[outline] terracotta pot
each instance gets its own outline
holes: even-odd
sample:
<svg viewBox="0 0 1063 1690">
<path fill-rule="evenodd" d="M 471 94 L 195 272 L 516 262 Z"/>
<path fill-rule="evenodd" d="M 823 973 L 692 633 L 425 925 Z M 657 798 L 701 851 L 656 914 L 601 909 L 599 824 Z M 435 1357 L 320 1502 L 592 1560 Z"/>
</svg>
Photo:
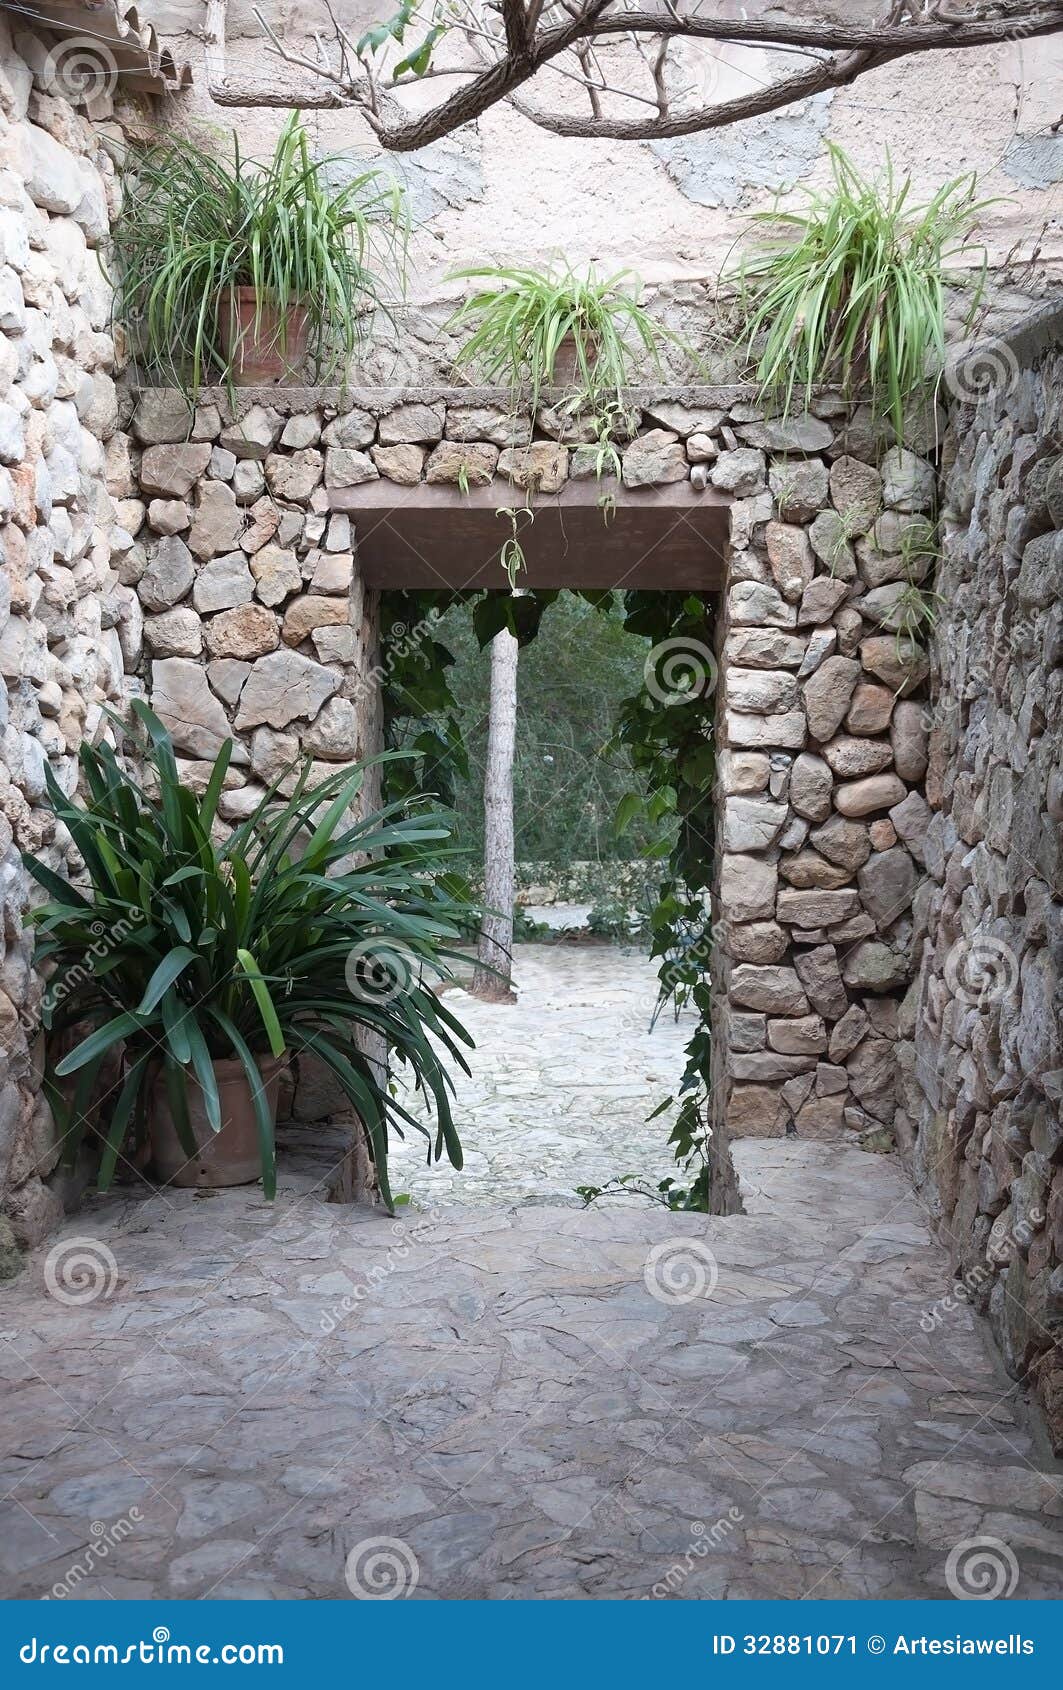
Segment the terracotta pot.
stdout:
<svg viewBox="0 0 1063 1690">
<path fill-rule="evenodd" d="M 234 385 L 255 387 L 272 385 L 304 378 L 307 361 L 308 317 L 304 306 L 291 304 L 282 312 L 273 304 L 263 303 L 256 325 L 256 292 L 252 286 L 223 290 L 219 302 L 219 337 Z"/>
<path fill-rule="evenodd" d="M 583 381 L 579 365 L 576 336 L 570 331 L 560 341 L 555 354 L 551 386 L 560 389 L 569 389 L 579 387 Z M 596 357 L 596 350 L 593 344 L 587 344 L 586 351 L 589 372 L 593 373 Z"/>
<path fill-rule="evenodd" d="M 178 1137 L 160 1072 L 153 1090 L 149 1114 L 149 1130 L 155 1174 L 163 1182 L 179 1186 L 212 1188 L 251 1183 L 261 1177 L 261 1158 L 251 1090 L 242 1062 L 236 1058 L 213 1062 L 220 1097 L 222 1126 L 215 1134 L 207 1122 L 201 1088 L 190 1072 L 187 1085 L 190 1128 L 200 1153 L 190 1160 Z M 289 1059 L 264 1057 L 258 1059 L 270 1113 L 271 1125 L 275 1123 L 280 1082 Z"/>
</svg>

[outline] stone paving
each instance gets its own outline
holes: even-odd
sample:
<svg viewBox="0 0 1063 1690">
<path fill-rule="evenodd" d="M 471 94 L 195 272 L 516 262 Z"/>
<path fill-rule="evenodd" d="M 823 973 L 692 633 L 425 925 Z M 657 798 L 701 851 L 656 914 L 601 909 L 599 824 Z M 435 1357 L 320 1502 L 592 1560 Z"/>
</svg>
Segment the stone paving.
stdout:
<svg viewBox="0 0 1063 1690">
<path fill-rule="evenodd" d="M 92 1201 L 5 1291 L 0 1361 L 6 1381 L 0 1563 L 5 1596 L 349 1599 L 366 1594 L 442 1598 L 877 1598 L 975 1592 L 1028 1598 L 1063 1595 L 1063 1485 L 1018 1387 L 1001 1374 L 968 1307 L 952 1298 L 946 1263 L 896 1161 L 842 1146 L 785 1140 L 739 1144 L 735 1158 L 747 1214 L 711 1219 L 629 1202 L 589 1210 L 532 1202 L 442 1205 L 396 1219 L 323 1201 L 339 1140 L 294 1144 L 273 1207 L 258 1192 L 122 1194 Z M 477 1030 L 497 1055 L 543 1043 L 529 997 L 485 1014 Z"/>
<path fill-rule="evenodd" d="M 605 945 L 518 944 L 515 949 L 516 1005 L 484 1003 L 460 989 L 447 994 L 447 1002 L 478 1042 L 470 1057 L 471 1077 L 457 1072 L 455 1116 L 463 1139 L 465 1166 L 459 1174 L 446 1161 L 427 1167 L 420 1135 L 412 1135 L 393 1152 L 393 1189 L 408 1192 L 419 1204 L 548 1202 L 578 1205 L 577 1185 L 601 1186 L 613 1176 L 634 1172 L 651 1184 L 677 1171 L 667 1144 L 671 1118 L 646 1119 L 659 1102 L 675 1090 L 684 1067 L 684 1047 L 697 1021 L 692 1011 L 676 1019 L 668 1008 L 649 1031 L 657 996 L 657 970 L 643 952 Z"/>
</svg>

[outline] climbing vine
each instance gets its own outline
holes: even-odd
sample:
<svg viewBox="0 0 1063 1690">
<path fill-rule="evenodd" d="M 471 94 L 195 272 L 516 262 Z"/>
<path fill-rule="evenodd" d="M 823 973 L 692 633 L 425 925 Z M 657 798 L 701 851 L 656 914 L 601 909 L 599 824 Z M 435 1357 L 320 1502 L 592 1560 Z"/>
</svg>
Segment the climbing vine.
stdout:
<svg viewBox="0 0 1063 1690">
<path fill-rule="evenodd" d="M 644 852 L 661 863 L 657 900 L 650 916 L 651 956 L 659 962 L 659 1009 L 669 1003 L 694 1008 L 699 1019 L 686 1048 L 686 1064 L 677 1095 L 662 1100 L 652 1115 L 661 1115 L 678 1100 L 678 1112 L 669 1139 L 680 1173 L 649 1190 L 634 1173 L 621 1175 L 610 1188 L 645 1191 L 671 1208 L 705 1210 L 709 1208 L 710 989 L 709 968 L 712 938 L 710 890 L 714 856 L 713 638 L 711 598 L 670 592 L 632 591 L 622 593 L 584 591 L 579 595 L 599 610 L 623 604 L 625 629 L 651 642 L 642 685 L 622 706 L 612 749 L 625 748 L 644 790 L 628 792 L 617 807 L 616 827 L 626 832 L 640 812 L 659 843 Z M 454 656 L 438 636 L 438 618 L 454 603 L 466 603 L 482 648 L 504 627 L 524 646 L 534 639 L 556 591 L 529 588 L 517 598 L 504 591 L 383 593 L 381 634 L 386 724 L 392 742 L 398 722 L 420 724 L 402 739 L 411 756 L 385 765 L 390 796 L 430 791 L 450 802 L 456 777 L 469 774 L 455 700 L 447 678 Z M 588 1202 L 607 1188 L 580 1188 Z"/>
</svg>

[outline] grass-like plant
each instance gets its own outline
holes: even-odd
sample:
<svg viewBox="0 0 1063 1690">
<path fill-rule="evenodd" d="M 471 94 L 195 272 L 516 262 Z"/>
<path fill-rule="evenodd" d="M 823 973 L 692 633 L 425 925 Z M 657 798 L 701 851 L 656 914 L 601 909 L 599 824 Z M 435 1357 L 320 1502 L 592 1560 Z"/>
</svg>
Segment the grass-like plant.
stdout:
<svg viewBox="0 0 1063 1690">
<path fill-rule="evenodd" d="M 640 301 L 641 285 L 628 269 L 600 279 L 592 268 L 580 275 L 567 262 L 559 261 L 545 270 L 483 266 L 457 270 L 453 278 L 487 283 L 459 305 L 446 326 L 452 333 L 468 333 L 454 360 L 458 367 L 473 367 L 486 382 L 505 382 L 515 399 L 524 398 L 534 412 L 544 388 L 566 386 L 579 407 L 602 415 L 610 405 L 619 412 L 635 359 L 645 355 L 660 372 L 662 347 L 668 342 L 682 347 L 681 338 L 654 321 Z M 563 369 L 570 348 L 574 356 L 572 370 Z"/>
<path fill-rule="evenodd" d="M 762 394 L 790 409 L 796 392 L 807 406 L 817 385 L 837 382 L 850 397 L 868 397 L 877 415 L 889 418 L 899 440 L 903 431 L 905 401 L 939 376 L 944 365 L 946 292 L 948 285 L 971 284 L 970 316 L 976 311 L 985 269 L 985 252 L 970 240 L 988 200 L 978 200 L 975 174 L 953 178 L 922 204 L 914 201 L 910 176 L 898 181 L 890 163 L 879 181 L 865 180 L 841 148 L 829 147 L 832 181 L 826 190 L 807 190 L 807 210 L 754 213 L 753 222 L 782 229 L 784 238 L 745 254 L 733 270 L 743 312 L 742 339 L 753 361 Z M 955 261 L 978 256 L 976 275 L 953 269 Z"/>
<path fill-rule="evenodd" d="M 188 1109 L 189 1085 L 198 1086 L 211 1129 L 222 1126 L 214 1060 L 240 1059 L 255 1105 L 265 1194 L 274 1195 L 276 1180 L 271 1121 L 257 1058 L 312 1053 L 329 1068 L 366 1127 L 382 1198 L 392 1207 L 387 1168 L 388 1132 L 410 1124 L 428 1138 L 428 1155 L 463 1165 L 440 1050 L 466 1069 L 460 1047 L 473 1041 L 431 988 L 431 977 L 448 978 L 468 901 L 457 878 L 444 872 L 450 818 L 422 806 L 390 805 L 352 825 L 350 808 L 363 781 L 363 767 L 343 768 L 309 791 L 310 759 L 301 767 L 290 799 L 271 788 L 251 816 L 220 844 L 214 842 L 216 808 L 232 753 L 232 741 L 223 744 L 201 799 L 181 783 L 169 734 L 147 707 L 135 701 L 152 796 L 105 745 L 79 753 L 87 800 L 68 797 L 48 775 L 50 801 L 84 861 L 87 884 L 78 889 L 29 853 L 23 861 L 50 899 L 34 910 L 37 962 L 48 974 L 42 1021 L 54 1042 L 91 1022 L 93 1029 L 57 1061 L 45 1080 L 69 1159 L 78 1152 L 101 1067 L 120 1056 L 121 1084 L 107 1108 L 98 1184 L 105 1190 L 128 1138 L 143 1143 L 152 1088 L 162 1082 L 183 1150 L 195 1154 Z M 390 1095 L 388 1079 L 357 1047 L 358 1027 L 382 1036 L 388 1066 L 401 1061 L 434 1109 L 435 1135 Z M 74 1075 L 72 1095 L 59 1081 Z"/>
<path fill-rule="evenodd" d="M 372 309 L 387 309 L 388 295 L 403 282 L 408 217 L 402 190 L 382 171 L 367 168 L 339 187 L 331 184 L 338 160 L 313 158 L 298 112 L 291 113 L 266 164 L 244 159 L 234 130 L 231 155 L 184 140 L 131 152 L 124 175 L 122 208 L 113 228 L 117 314 L 151 373 L 193 392 L 214 374 L 229 375 L 220 324 L 227 290 L 251 286 L 256 294 L 257 328 L 276 319 L 275 338 L 282 356 L 287 354 L 290 310 L 297 305 L 306 312 L 309 360 L 314 380 L 325 381 L 342 368 L 363 339 Z"/>
</svg>

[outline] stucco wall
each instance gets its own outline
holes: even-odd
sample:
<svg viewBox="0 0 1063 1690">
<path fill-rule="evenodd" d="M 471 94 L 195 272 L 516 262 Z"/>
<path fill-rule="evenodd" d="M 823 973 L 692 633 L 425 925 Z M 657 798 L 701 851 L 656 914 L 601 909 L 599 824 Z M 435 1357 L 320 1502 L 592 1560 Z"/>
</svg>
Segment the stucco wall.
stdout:
<svg viewBox="0 0 1063 1690">
<path fill-rule="evenodd" d="M 905 1145 L 916 1181 L 939 1217 L 957 1269 L 956 1297 L 988 1310 L 1010 1371 L 1035 1377 L 1056 1443 L 1063 1447 L 1063 748 L 1063 315 L 1056 311 L 997 352 L 996 379 L 978 403 L 958 407 L 951 422 L 943 483 L 944 553 L 938 572 L 941 618 L 934 644 L 927 795 L 934 812 L 925 836 L 927 880 L 915 900 L 915 942 L 919 971 L 902 1016 L 904 1095 L 915 1136 Z"/>
<path fill-rule="evenodd" d="M 631 264 L 660 295 L 661 309 L 711 358 L 703 379 L 727 379 L 728 370 L 710 341 L 716 280 L 750 211 L 769 207 L 776 192 L 827 181 L 826 141 L 837 141 L 869 171 L 882 166 L 887 148 L 898 172 L 911 171 L 918 189 L 931 194 L 949 177 L 977 169 L 984 193 L 1001 198 L 985 212 L 986 236 L 993 264 L 1040 249 L 1038 263 L 1014 277 L 1024 292 L 1041 288 L 1047 273 L 1063 276 L 1063 137 L 1052 133 L 1063 70 L 1063 41 L 1037 40 L 964 53 L 914 56 L 861 79 L 853 87 L 730 129 L 656 144 L 569 140 L 549 135 L 506 106 L 420 153 L 392 156 L 390 166 L 408 188 L 418 229 L 411 250 L 410 306 L 399 310 L 399 331 L 375 349 L 364 370 L 368 378 L 396 385 L 446 378 L 450 347 L 434 333 L 461 287 L 444 279 L 453 266 L 481 261 L 541 262 L 557 250 L 613 268 Z M 284 112 L 218 108 L 208 97 L 196 33 L 204 21 L 201 0 L 149 0 L 142 10 L 196 65 L 196 86 L 171 113 L 181 124 L 233 128 L 253 151 L 267 152 Z M 796 62 L 790 53 L 770 63 L 760 49 L 684 47 L 689 80 L 718 99 L 744 94 Z M 305 120 L 323 149 L 347 151 L 354 169 L 380 154 L 371 130 L 355 112 L 308 112 Z M 232 0 L 231 67 L 242 78 L 277 72 L 247 3 Z M 875 20 L 882 12 L 879 0 L 792 0 L 787 14 Z M 323 8 L 270 0 L 265 12 L 292 45 L 324 20 Z M 391 0 L 344 0 L 337 14 L 355 30 L 394 9 Z M 452 85 L 436 81 L 406 97 L 422 105 Z M 571 105 L 582 96 L 555 77 L 549 95 Z M 1016 305 L 1005 287 L 1001 305 L 1005 316 Z M 761 1 L 743 10 L 753 16 L 765 9 Z M 296 86 L 301 73 L 283 71 Z"/>
</svg>

